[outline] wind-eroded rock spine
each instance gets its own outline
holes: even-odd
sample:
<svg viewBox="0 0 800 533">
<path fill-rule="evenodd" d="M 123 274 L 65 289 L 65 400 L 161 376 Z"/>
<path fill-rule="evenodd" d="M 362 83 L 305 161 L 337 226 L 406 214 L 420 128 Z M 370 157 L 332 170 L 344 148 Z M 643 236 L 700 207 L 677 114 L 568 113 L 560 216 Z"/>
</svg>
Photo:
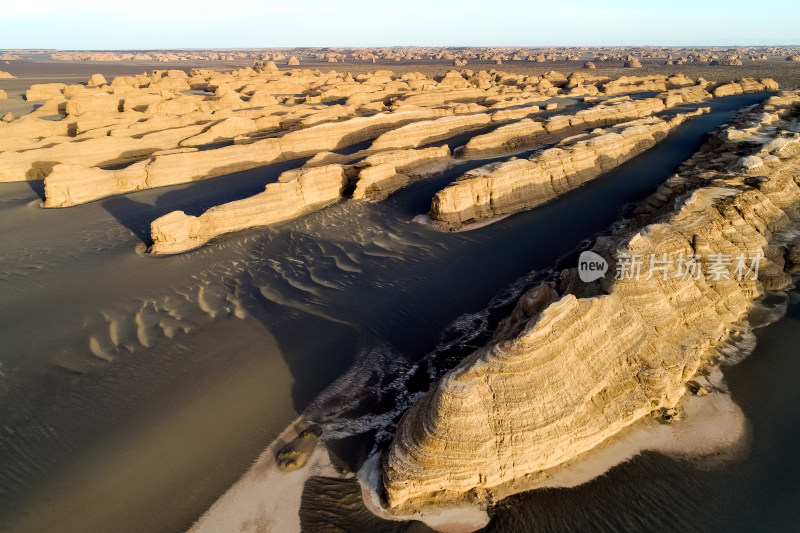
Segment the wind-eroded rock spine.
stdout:
<svg viewBox="0 0 800 533">
<path fill-rule="evenodd" d="M 609 237 L 597 240 L 594 251 L 611 259 L 611 271 L 627 257 L 665 258 L 675 265 L 690 256 L 731 258 L 730 275 L 714 275 L 706 266 L 699 274 L 669 275 L 607 277 L 590 284 L 579 281 L 575 269 L 563 271 L 558 281 L 539 285 L 521 297 L 511 315 L 497 328 L 493 342 L 469 355 L 405 413 L 383 462 L 385 494 L 391 511 L 405 513 L 432 505 L 493 501 L 542 481 L 550 471 L 605 442 L 609 437 L 652 414 L 677 407 L 699 369 L 714 362 L 718 346 L 747 325 L 742 322 L 755 299 L 765 291 L 782 289 L 792 282 L 786 271 L 795 269 L 795 247 L 786 248 L 782 237 L 798 230 L 797 209 L 800 204 L 800 135 L 796 134 L 800 112 L 800 91 L 769 98 L 760 108 L 739 117 L 692 158 Z M 739 259 L 761 258 L 756 277 L 751 270 L 735 275 L 734 264 Z M 762 165 L 742 164 L 742 151 L 762 161 Z"/>
</svg>

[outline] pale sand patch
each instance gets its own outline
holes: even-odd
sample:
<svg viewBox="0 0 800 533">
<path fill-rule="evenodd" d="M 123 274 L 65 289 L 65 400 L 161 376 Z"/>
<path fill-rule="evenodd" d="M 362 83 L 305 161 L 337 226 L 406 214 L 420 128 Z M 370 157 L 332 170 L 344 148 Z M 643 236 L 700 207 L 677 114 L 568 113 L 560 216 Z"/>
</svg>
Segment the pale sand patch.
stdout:
<svg viewBox="0 0 800 533">
<path fill-rule="evenodd" d="M 480 228 L 497 222 L 506 218 L 512 214 L 501 215 L 480 221 L 464 225 L 457 229 L 451 231 L 451 233 L 455 233 L 464 232 Z M 412 221 L 417 223 L 434 227 L 428 214 L 420 214 L 413 218 Z"/>
<path fill-rule="evenodd" d="M 247 473 L 220 498 L 194 525 L 189 531 L 196 533 L 255 532 L 278 532 L 292 533 L 301 531 L 299 514 L 304 486 L 307 480 L 313 476 L 342 477 L 333 467 L 327 450 L 320 441 L 304 468 L 291 472 L 280 471 L 276 459 L 276 454 L 281 447 L 295 438 L 310 424 L 301 417 L 291 424 L 259 457 Z"/>
<path fill-rule="evenodd" d="M 725 458 L 735 457 L 747 443 L 747 422 L 743 413 L 725 390 L 721 370 L 716 367 L 708 378 L 695 377 L 701 385 L 712 392 L 705 396 L 686 395 L 680 405 L 684 418 L 677 423 L 663 424 L 651 418 L 639 421 L 578 458 L 529 480 L 518 480 L 512 484 L 491 489 L 495 502 L 516 493 L 542 488 L 573 487 L 590 481 L 617 465 L 647 450 L 688 457 L 713 456 Z M 305 467 L 293 472 L 280 471 L 275 458 L 277 451 L 311 425 L 309 421 L 300 416 L 261 455 L 247 473 L 204 514 L 191 529 L 191 533 L 260 532 L 276 531 L 292 533 L 301 531 L 299 513 L 305 482 L 313 476 L 344 478 L 332 465 L 327 447 L 320 441 Z M 490 521 L 485 504 L 466 504 L 458 506 L 424 508 L 407 515 L 393 515 L 381 506 L 377 489 L 381 483 L 380 456 L 372 455 L 357 473 L 365 506 L 380 519 L 396 521 L 419 520 L 440 533 L 468 533 L 485 527 Z"/>
</svg>

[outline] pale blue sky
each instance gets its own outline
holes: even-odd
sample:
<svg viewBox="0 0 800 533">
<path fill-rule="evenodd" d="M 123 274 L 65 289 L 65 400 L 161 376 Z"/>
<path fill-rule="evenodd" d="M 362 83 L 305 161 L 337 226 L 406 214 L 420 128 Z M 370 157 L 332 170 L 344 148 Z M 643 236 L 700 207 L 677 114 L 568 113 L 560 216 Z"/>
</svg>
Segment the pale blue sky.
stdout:
<svg viewBox="0 0 800 533">
<path fill-rule="evenodd" d="M 358 0 L 333 1 L 315 0 L 283 0 L 279 2 L 250 0 L 137 0 L 118 2 L 111 0 L 39 0 L 32 2 L 0 0 L 3 30 L 0 34 L 0 48 L 123 49 L 255 47 L 441 45 L 464 46 L 634 45 L 800 44 L 800 0 L 774 0 L 767 2 L 676 0 L 662 2 L 581 0 L 547 1 L 398 0 L 393 2 Z"/>
</svg>

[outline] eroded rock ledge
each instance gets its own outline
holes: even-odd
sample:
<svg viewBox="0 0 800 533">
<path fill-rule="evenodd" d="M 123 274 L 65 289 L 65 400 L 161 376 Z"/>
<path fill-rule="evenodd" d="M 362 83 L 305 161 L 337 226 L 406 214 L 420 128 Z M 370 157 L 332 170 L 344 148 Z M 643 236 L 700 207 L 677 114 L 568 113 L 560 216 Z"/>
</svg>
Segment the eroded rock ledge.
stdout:
<svg viewBox="0 0 800 533">
<path fill-rule="evenodd" d="M 342 191 L 348 181 L 342 166 L 334 164 L 306 169 L 301 169 L 283 172 L 276 183 L 267 185 L 263 192 L 245 199 L 227 203 L 211 208 L 198 217 L 187 215 L 182 211 L 174 211 L 151 222 L 151 234 L 153 241 L 150 253 L 165 254 L 182 252 L 201 246 L 216 236 L 232 231 L 271 224 L 293 218 L 328 205 L 340 199 Z"/>
<path fill-rule="evenodd" d="M 405 413 L 383 462 L 385 495 L 393 512 L 405 512 L 433 505 L 495 500 L 536 484 L 552 469 L 594 448 L 624 428 L 660 410 L 675 408 L 687 391 L 687 383 L 703 365 L 710 364 L 716 347 L 738 329 L 755 299 L 765 291 L 783 288 L 791 282 L 784 266 L 793 268 L 794 246 L 784 246 L 784 236 L 797 227 L 797 209 L 800 204 L 800 154 L 798 126 L 800 91 L 772 97 L 756 110 L 741 115 L 694 156 L 612 236 L 597 240 L 595 251 L 611 259 L 610 274 L 593 283 L 582 283 L 574 270 L 565 270 L 559 280 L 540 285 L 521 297 L 511 315 L 498 327 L 492 342 L 466 358 Z M 668 277 L 611 280 L 621 254 L 666 257 L 676 264 L 680 256 L 722 254 L 733 258 L 762 256 L 757 281 L 748 276 L 716 279 L 705 268 L 698 279 Z M 742 154 L 761 160 L 761 165 L 743 162 Z"/>
<path fill-rule="evenodd" d="M 680 114 L 668 119 L 651 117 L 620 124 L 612 128 L 573 138 L 568 144 L 546 150 L 528 159 L 515 159 L 486 165 L 468 172 L 436 194 L 429 213 L 431 222 L 435 227 L 448 230 L 458 229 L 465 225 L 524 210 L 540 205 L 617 166 L 653 146 L 689 117 L 703 112 L 704 108 L 694 113 Z"/>
</svg>

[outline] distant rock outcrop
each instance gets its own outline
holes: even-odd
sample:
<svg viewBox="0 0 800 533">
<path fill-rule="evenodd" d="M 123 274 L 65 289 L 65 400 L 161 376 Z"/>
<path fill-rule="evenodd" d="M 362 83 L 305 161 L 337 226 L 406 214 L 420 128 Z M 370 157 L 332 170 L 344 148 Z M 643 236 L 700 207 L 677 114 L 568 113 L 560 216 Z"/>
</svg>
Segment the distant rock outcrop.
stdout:
<svg viewBox="0 0 800 533">
<path fill-rule="evenodd" d="M 62 83 L 47 83 L 43 84 L 34 84 L 26 91 L 25 96 L 27 101 L 46 100 L 56 97 L 62 97 L 66 85 Z"/>
<path fill-rule="evenodd" d="M 595 133 L 573 143 L 547 150 L 528 159 L 515 159 L 498 163 L 491 163 L 468 172 L 440 191 L 434 197 L 429 214 L 432 225 L 441 229 L 454 230 L 468 224 L 531 208 L 546 202 L 568 190 L 574 188 L 631 158 L 654 145 L 692 114 L 680 114 L 668 120 L 652 117 L 621 124 L 604 131 Z"/>
<path fill-rule="evenodd" d="M 778 83 L 770 78 L 765 78 L 761 80 L 757 80 L 753 78 L 743 78 L 734 83 L 722 84 L 716 87 L 713 91 L 714 97 L 720 97 L 752 92 L 770 91 L 774 91 L 778 90 Z"/>
<path fill-rule="evenodd" d="M 107 85 L 107 82 L 105 78 L 102 74 L 96 73 L 91 76 L 88 81 L 87 86 L 92 87 L 97 87 Z"/>
<path fill-rule="evenodd" d="M 469 131 L 488 125 L 491 121 L 491 115 L 484 113 L 477 114 L 451 116 L 425 121 L 415 122 L 390 131 L 383 134 L 374 141 L 371 148 L 376 150 L 387 149 L 411 148 L 445 139 L 464 132 Z"/>
<path fill-rule="evenodd" d="M 721 65 L 726 66 L 739 66 L 743 65 L 742 61 L 737 57 L 729 57 L 727 58 L 714 60 L 709 63 L 710 66 L 717 66 Z"/>
</svg>

